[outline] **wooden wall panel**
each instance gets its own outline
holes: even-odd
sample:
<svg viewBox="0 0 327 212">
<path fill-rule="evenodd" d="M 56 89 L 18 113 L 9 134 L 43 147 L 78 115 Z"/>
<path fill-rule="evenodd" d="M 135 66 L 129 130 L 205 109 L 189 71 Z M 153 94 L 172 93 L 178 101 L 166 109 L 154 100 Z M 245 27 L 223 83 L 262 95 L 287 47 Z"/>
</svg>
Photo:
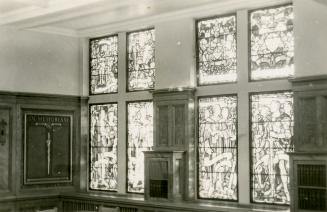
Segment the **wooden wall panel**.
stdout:
<svg viewBox="0 0 327 212">
<path fill-rule="evenodd" d="M 80 172 L 80 151 L 81 153 L 80 128 L 81 106 L 86 105 L 88 99 L 77 96 L 71 96 L 38 94 L 2 92 L 0 92 L 0 197 L 0 203 L 8 198 L 16 198 L 22 196 L 28 196 L 40 194 L 58 194 L 61 192 L 71 192 L 80 190 L 80 176 L 85 174 Z M 54 181 L 52 183 L 24 184 L 24 173 L 27 173 L 24 169 L 24 145 L 25 122 L 24 112 L 31 112 L 42 113 L 42 114 L 55 111 L 56 115 L 65 115 L 70 117 L 71 122 L 69 127 L 74 127 L 68 130 L 62 128 L 51 134 L 51 139 L 59 141 L 58 145 L 52 147 L 50 153 L 56 155 L 52 155 L 59 160 L 51 166 L 51 178 L 59 178 L 63 177 L 70 182 L 65 183 Z M 40 177 L 38 172 L 42 170 L 41 166 L 45 161 L 45 155 L 42 159 L 41 148 L 46 146 L 47 137 L 44 137 L 41 129 L 32 140 L 41 142 L 39 146 L 34 146 L 35 150 L 29 153 L 34 156 L 35 160 L 31 161 L 30 166 L 35 168 L 30 169 L 29 178 L 35 179 Z M 70 134 L 71 140 L 67 147 L 66 142 L 63 142 L 65 135 Z M 3 132 L 1 125 L 3 119 L 6 128 Z M 69 169 L 62 167 L 69 160 Z M 68 149 L 69 155 L 62 152 Z"/>
<path fill-rule="evenodd" d="M 0 194 L 6 192 L 4 193 L 8 193 L 11 192 L 12 182 L 11 180 L 12 176 L 12 160 L 11 162 L 12 154 L 12 108 L 9 106 L 1 106 L 0 104 L 0 174 Z"/>
<path fill-rule="evenodd" d="M 11 172 L 11 158 L 10 160 L 11 152 L 11 138 L 10 133 L 11 124 L 10 109 L 5 107 L 0 107 L 0 174 L 0 193 L 3 192 L 9 192 L 10 188 L 10 183 L 9 179 L 11 178 L 10 170 Z"/>
<path fill-rule="evenodd" d="M 158 134 L 158 140 L 157 145 L 160 146 L 168 146 L 169 137 L 169 133 L 168 129 L 169 125 L 168 121 L 169 109 L 167 105 L 163 105 L 158 107 L 158 123 L 157 121 L 158 128 L 157 128 L 159 133 Z"/>
<path fill-rule="evenodd" d="M 185 142 L 185 124 L 186 122 L 185 117 L 186 109 L 185 104 L 174 104 L 173 107 L 174 115 L 173 116 L 174 121 L 173 126 L 174 134 L 173 140 L 174 144 L 172 145 L 177 146 L 184 146 Z"/>
</svg>

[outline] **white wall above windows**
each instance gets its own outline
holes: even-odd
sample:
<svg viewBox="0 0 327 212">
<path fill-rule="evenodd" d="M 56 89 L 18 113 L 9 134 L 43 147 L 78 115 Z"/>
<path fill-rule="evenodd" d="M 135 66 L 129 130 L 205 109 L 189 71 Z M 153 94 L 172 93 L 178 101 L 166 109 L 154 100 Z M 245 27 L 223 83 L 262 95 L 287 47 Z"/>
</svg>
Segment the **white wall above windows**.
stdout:
<svg viewBox="0 0 327 212">
<path fill-rule="evenodd" d="M 80 75 L 79 66 L 80 61 L 78 53 L 79 51 L 79 41 L 75 38 L 65 36 L 45 34 L 34 32 L 21 30 L 17 30 L 7 27 L 0 27 L 0 76 L 0 91 L 21 92 L 41 93 L 71 95 L 80 95 Z"/>
<path fill-rule="evenodd" d="M 326 61 L 327 55 L 327 44 L 326 40 L 327 30 L 327 0 L 311 0 L 307 1 L 299 0 L 294 0 L 294 9 L 295 17 L 294 21 L 295 49 L 295 77 L 302 77 L 327 74 L 327 65 Z"/>
</svg>

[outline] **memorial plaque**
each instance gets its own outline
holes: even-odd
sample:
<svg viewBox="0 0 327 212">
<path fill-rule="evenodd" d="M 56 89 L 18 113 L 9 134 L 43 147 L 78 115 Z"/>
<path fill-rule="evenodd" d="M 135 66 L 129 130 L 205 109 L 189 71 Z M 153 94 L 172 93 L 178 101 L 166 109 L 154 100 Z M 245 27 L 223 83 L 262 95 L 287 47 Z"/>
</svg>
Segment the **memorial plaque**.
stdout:
<svg viewBox="0 0 327 212">
<path fill-rule="evenodd" d="M 72 115 L 67 115 L 51 113 L 47 114 L 39 114 L 26 112 L 24 118 L 24 184 L 62 183 L 68 182 L 72 182 L 72 152 L 71 154 L 72 146 Z"/>
</svg>

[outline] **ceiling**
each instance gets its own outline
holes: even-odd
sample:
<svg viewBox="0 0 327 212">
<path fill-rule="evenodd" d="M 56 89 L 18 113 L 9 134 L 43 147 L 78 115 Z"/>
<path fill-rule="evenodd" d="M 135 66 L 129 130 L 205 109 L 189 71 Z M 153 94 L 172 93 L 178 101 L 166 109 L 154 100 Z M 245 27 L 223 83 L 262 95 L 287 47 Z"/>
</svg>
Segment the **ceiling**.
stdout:
<svg viewBox="0 0 327 212">
<path fill-rule="evenodd" d="M 155 23 L 178 17 L 184 17 L 197 14 L 201 17 L 210 15 L 211 13 L 215 14 L 217 10 L 228 11 L 235 7 L 242 8 L 250 5 L 259 6 L 263 4 L 270 4 L 287 2 L 287 0 L 0 0 L 0 26 L 8 26 L 15 27 L 19 29 L 27 29 L 51 33 L 80 37 L 85 37 L 104 34 L 103 33 L 117 32 L 121 30 L 131 30 L 135 26 L 139 27 L 143 24 L 148 26 Z"/>
</svg>

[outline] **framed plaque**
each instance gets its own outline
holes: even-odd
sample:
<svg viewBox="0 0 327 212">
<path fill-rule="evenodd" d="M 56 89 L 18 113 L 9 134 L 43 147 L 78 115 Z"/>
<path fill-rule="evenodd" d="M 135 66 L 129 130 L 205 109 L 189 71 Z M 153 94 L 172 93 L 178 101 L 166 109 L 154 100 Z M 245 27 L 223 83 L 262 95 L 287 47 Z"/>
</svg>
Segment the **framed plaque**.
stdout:
<svg viewBox="0 0 327 212">
<path fill-rule="evenodd" d="M 72 182 L 72 154 L 73 122 L 73 116 L 69 114 L 60 114 L 53 112 L 46 113 L 26 112 L 24 114 L 24 185 L 55 183 L 67 183 Z"/>
</svg>

